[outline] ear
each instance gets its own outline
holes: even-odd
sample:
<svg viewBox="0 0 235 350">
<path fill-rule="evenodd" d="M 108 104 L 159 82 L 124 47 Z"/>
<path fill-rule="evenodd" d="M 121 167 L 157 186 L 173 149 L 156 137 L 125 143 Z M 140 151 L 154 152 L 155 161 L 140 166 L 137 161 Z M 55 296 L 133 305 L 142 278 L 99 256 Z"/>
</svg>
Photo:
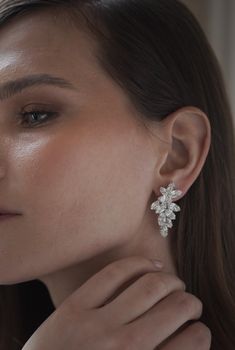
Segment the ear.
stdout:
<svg viewBox="0 0 235 350">
<path fill-rule="evenodd" d="M 170 182 L 174 182 L 177 190 L 181 190 L 182 194 L 177 199 L 177 200 L 183 197 L 200 173 L 207 157 L 211 142 L 211 129 L 209 120 L 205 113 L 196 107 L 187 106 L 180 109 L 169 115 L 160 123 L 162 125 L 157 129 L 160 131 L 158 137 L 153 137 L 156 143 L 155 148 L 158 153 L 156 159 L 158 159 L 155 170 L 154 177 L 154 191 L 159 197 L 160 193 L 160 186 L 167 187 Z M 159 140 L 160 138 L 161 147 L 159 148 Z M 159 155 L 159 151 L 160 149 L 160 158 Z"/>
</svg>

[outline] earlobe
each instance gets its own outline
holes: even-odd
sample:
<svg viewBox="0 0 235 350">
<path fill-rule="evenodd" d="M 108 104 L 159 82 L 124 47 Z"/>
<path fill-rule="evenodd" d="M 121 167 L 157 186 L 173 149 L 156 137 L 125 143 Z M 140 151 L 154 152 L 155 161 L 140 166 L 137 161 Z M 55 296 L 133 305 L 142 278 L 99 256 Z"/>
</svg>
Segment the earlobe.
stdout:
<svg viewBox="0 0 235 350">
<path fill-rule="evenodd" d="M 171 142 L 164 155 L 162 155 L 162 162 L 158 166 L 156 173 L 157 178 L 155 183 L 165 185 L 173 181 L 176 183 L 178 188 L 185 194 L 196 179 L 201 171 L 206 160 L 209 150 L 211 142 L 211 129 L 209 120 L 205 113 L 198 108 L 189 106 L 190 107 L 184 107 L 169 115 L 163 125 L 162 131 L 165 139 Z M 159 192 L 159 188 L 155 188 L 157 195 Z"/>
</svg>

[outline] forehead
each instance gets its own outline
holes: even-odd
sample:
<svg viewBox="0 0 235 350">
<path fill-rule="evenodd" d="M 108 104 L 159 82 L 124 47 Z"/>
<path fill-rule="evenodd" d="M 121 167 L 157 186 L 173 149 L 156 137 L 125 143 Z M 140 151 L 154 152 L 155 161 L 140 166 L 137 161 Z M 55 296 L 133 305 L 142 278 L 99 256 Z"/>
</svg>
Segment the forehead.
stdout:
<svg viewBox="0 0 235 350">
<path fill-rule="evenodd" d="M 90 76 L 94 78 L 94 75 L 99 75 L 99 68 L 93 52 L 94 48 L 93 43 L 86 33 L 69 23 L 68 19 L 63 18 L 59 15 L 47 10 L 40 10 L 40 11 L 24 14 L 11 19 L 8 23 L 0 28 L 0 79 L 9 78 L 9 74 L 14 73 L 14 79 L 25 74 L 44 73 L 54 73 L 58 75 L 63 72 L 65 76 L 72 78 L 86 79 Z"/>
</svg>

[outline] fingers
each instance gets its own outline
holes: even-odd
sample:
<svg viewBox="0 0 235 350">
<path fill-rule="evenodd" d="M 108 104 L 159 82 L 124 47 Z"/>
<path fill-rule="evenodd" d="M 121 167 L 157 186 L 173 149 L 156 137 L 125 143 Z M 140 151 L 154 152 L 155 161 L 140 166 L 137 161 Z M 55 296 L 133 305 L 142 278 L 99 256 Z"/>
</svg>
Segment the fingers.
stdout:
<svg viewBox="0 0 235 350">
<path fill-rule="evenodd" d="M 172 334 L 188 320 L 197 319 L 202 315 L 202 302 L 195 296 L 186 292 L 177 290 L 170 294 L 155 305 L 147 312 L 132 322 L 124 326 L 125 332 L 130 337 L 134 339 L 134 335 L 140 349 L 153 349 Z"/>
<path fill-rule="evenodd" d="M 176 276 L 167 273 L 157 272 L 148 272 L 141 277 L 120 294 L 117 298 L 110 303 L 104 306 L 104 312 L 108 314 L 113 316 L 114 323 L 124 324 L 132 321 L 136 318 L 144 313 L 149 309 L 155 304 L 170 293 L 176 290 L 184 290 L 185 286 L 182 280 L 181 280 Z"/>
<path fill-rule="evenodd" d="M 79 308 L 87 309 L 88 308 L 97 308 L 101 306 L 110 298 L 117 292 L 118 288 L 122 285 L 130 280 L 130 279 L 137 278 L 143 274 L 150 271 L 156 271 L 157 269 L 153 264 L 151 260 L 141 256 L 133 256 L 125 258 L 113 262 L 105 267 L 93 276 L 87 281 L 77 290 L 70 296 L 69 300 L 70 304 L 74 305 L 75 311 L 79 303 Z"/>
<path fill-rule="evenodd" d="M 181 349 L 194 350 L 198 349 L 203 350 L 209 350 L 211 346 L 211 341 L 212 337 L 210 329 L 204 324 L 200 322 L 196 322 L 189 326 L 170 340 L 165 343 L 166 345 L 161 346 L 157 347 L 157 350 L 176 350 Z"/>
</svg>

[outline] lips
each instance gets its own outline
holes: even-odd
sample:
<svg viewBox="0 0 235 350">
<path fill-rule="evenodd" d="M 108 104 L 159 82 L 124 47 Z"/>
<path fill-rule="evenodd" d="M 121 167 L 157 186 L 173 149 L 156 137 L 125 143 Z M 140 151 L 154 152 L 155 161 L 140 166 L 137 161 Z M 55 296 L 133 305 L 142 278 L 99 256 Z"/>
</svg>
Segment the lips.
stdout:
<svg viewBox="0 0 235 350">
<path fill-rule="evenodd" d="M 6 216 L 17 215 L 19 214 L 13 213 L 0 213 L 0 216 Z"/>
<path fill-rule="evenodd" d="M 13 211 L 6 209 L 1 209 L 0 207 L 0 215 L 20 215 L 20 213 L 15 211 Z"/>
<path fill-rule="evenodd" d="M 21 216 L 17 214 L 3 214 L 1 215 L 0 216 L 0 223 L 5 222 L 9 220 L 18 217 L 16 216 Z"/>
</svg>

